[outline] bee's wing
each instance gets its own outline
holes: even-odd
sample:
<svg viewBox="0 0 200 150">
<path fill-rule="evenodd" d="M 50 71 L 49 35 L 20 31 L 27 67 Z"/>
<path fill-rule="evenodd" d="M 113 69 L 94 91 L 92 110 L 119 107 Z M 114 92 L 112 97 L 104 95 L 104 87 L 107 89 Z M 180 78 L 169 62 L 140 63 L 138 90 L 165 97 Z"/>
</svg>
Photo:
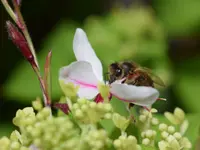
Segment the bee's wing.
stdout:
<svg viewBox="0 0 200 150">
<path fill-rule="evenodd" d="M 148 73 L 151 78 L 154 82 L 154 83 L 159 85 L 165 87 L 165 84 L 161 78 L 154 73 L 153 73 L 151 69 L 144 67 L 139 67 L 139 69 L 144 71 Z"/>
</svg>

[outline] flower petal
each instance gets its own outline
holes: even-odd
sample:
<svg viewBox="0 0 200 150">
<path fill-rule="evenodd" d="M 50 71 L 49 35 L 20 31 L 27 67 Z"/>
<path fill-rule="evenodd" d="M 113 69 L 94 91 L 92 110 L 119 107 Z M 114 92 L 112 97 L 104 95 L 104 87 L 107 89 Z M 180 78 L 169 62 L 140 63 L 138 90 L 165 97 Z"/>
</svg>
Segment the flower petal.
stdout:
<svg viewBox="0 0 200 150">
<path fill-rule="evenodd" d="M 100 81 L 103 81 L 102 65 L 100 60 L 99 59 L 96 55 L 92 47 L 89 42 L 86 34 L 82 29 L 78 28 L 76 31 L 73 42 L 73 49 L 77 60 L 80 61 L 87 61 L 91 64 L 95 74 Z"/>
<path fill-rule="evenodd" d="M 93 71 L 92 67 L 90 63 L 85 61 L 76 61 L 78 62 L 74 62 L 67 66 L 60 69 L 59 75 L 59 79 L 64 81 L 66 83 L 74 83 L 74 84 L 79 86 L 78 95 L 78 96 L 82 98 L 91 99 L 93 98 L 99 93 L 97 88 L 98 80 Z"/>
<path fill-rule="evenodd" d="M 112 95 L 123 101 L 133 103 L 137 105 L 144 106 L 149 106 L 153 104 L 155 102 L 159 95 L 159 92 L 155 89 L 151 87 L 141 86 L 128 85 L 126 84 L 113 83 L 112 85 L 111 83 L 111 87 L 110 91 Z"/>
</svg>

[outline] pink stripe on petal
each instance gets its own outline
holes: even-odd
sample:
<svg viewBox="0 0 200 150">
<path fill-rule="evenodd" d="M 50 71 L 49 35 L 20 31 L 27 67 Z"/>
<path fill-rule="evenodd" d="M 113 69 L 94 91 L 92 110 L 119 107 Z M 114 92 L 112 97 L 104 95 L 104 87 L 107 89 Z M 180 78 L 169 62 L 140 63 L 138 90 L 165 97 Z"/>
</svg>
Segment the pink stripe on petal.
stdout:
<svg viewBox="0 0 200 150">
<path fill-rule="evenodd" d="M 133 100 L 127 100 L 119 97 L 112 93 L 111 92 L 112 95 L 120 100 L 124 101 L 125 102 L 133 103 L 137 101 Z"/>
<path fill-rule="evenodd" d="M 85 82 L 74 79 L 73 79 L 69 77 L 68 78 L 74 82 L 74 83 L 84 87 L 92 88 L 97 89 L 97 86 L 92 84 L 85 83 Z"/>
</svg>

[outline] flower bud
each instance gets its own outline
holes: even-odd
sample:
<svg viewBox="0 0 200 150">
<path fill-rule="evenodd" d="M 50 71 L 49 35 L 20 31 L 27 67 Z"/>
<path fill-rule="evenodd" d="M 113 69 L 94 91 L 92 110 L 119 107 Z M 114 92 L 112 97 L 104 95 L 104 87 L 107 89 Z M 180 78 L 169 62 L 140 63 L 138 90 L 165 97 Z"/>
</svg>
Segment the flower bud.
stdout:
<svg viewBox="0 0 200 150">
<path fill-rule="evenodd" d="M 177 118 L 178 118 L 180 122 L 184 121 L 185 115 L 184 111 L 183 110 L 179 108 L 175 108 L 174 113 L 174 114 L 176 117 Z"/>
<path fill-rule="evenodd" d="M 176 132 L 172 135 L 178 140 L 180 140 L 182 137 L 182 135 L 178 132 Z"/>
<path fill-rule="evenodd" d="M 188 139 L 189 138 L 183 137 L 185 138 L 182 138 L 180 142 L 182 144 L 180 145 L 187 149 L 191 149 L 192 148 L 192 144 L 191 143 Z"/>
<path fill-rule="evenodd" d="M 142 123 L 146 123 L 145 122 L 147 118 L 145 115 L 141 115 L 140 114 L 139 119 Z"/>
<path fill-rule="evenodd" d="M 159 130 L 162 131 L 166 131 L 168 126 L 166 124 L 162 123 L 159 125 Z"/>
<path fill-rule="evenodd" d="M 187 131 L 189 124 L 188 120 L 184 120 L 180 127 L 180 132 L 183 136 L 186 131 Z"/>
<path fill-rule="evenodd" d="M 175 131 L 175 127 L 171 126 L 169 126 L 167 131 L 171 134 L 173 134 Z"/>
<path fill-rule="evenodd" d="M 171 123 L 177 125 L 179 123 L 179 119 L 178 121 L 175 116 L 171 113 L 169 112 L 165 112 L 164 115 Z"/>
<path fill-rule="evenodd" d="M 88 105 L 84 104 L 81 106 L 81 110 L 85 112 L 88 110 Z"/>
<path fill-rule="evenodd" d="M 167 150 L 165 149 L 169 148 L 169 146 L 167 142 L 163 140 L 163 141 L 158 142 L 158 146 L 160 150 Z"/>
<path fill-rule="evenodd" d="M 99 82 L 97 86 L 99 91 L 100 91 L 100 95 L 101 95 L 103 99 L 108 99 L 110 96 L 110 87 L 107 85 L 101 82 L 100 83 Z"/>
<path fill-rule="evenodd" d="M 19 150 L 20 148 L 20 143 L 16 141 L 15 141 L 11 143 L 10 148 L 10 149 L 15 150 Z"/>
<path fill-rule="evenodd" d="M 151 141 L 149 140 L 151 139 L 146 138 L 142 140 L 142 144 L 145 145 L 149 145 Z"/>
<path fill-rule="evenodd" d="M 21 136 L 19 132 L 16 130 L 12 132 L 10 136 L 10 138 L 12 141 L 16 141 L 21 140 Z"/>
<path fill-rule="evenodd" d="M 158 119 L 153 117 L 151 120 L 151 124 L 154 125 L 158 125 L 159 121 Z"/>
<path fill-rule="evenodd" d="M 78 108 L 75 112 L 75 116 L 78 118 L 82 118 L 83 116 L 83 112 L 79 109 Z"/>
<path fill-rule="evenodd" d="M 157 109 L 153 108 L 149 111 L 152 113 L 157 113 L 158 112 Z"/>
<path fill-rule="evenodd" d="M 114 144 L 114 146 L 118 148 L 121 147 L 121 142 L 118 138 L 117 140 L 115 140 L 113 144 Z"/>
<path fill-rule="evenodd" d="M 69 97 L 72 101 L 73 97 L 76 97 L 77 96 L 77 92 L 79 88 L 79 87 L 75 85 L 72 83 L 65 83 L 64 80 L 59 80 L 59 83 L 62 90 L 66 97 Z"/>
<path fill-rule="evenodd" d="M 112 114 L 110 113 L 106 113 L 104 116 L 105 119 L 111 119 L 112 118 Z"/>
<path fill-rule="evenodd" d="M 40 99 L 41 98 L 37 98 L 36 100 L 32 102 L 32 105 L 34 109 L 38 111 L 42 109 L 43 107 L 42 103 Z"/>
<path fill-rule="evenodd" d="M 23 146 L 19 148 L 21 149 L 19 150 L 29 150 L 29 148 Z"/>
<path fill-rule="evenodd" d="M 147 130 L 146 133 L 146 137 L 149 138 L 153 137 L 153 130 Z"/>
<path fill-rule="evenodd" d="M 165 131 L 164 130 L 161 134 L 161 136 L 164 140 L 165 139 L 168 137 L 169 133 Z"/>
<path fill-rule="evenodd" d="M 118 115 L 120 114 L 115 113 L 114 115 L 113 113 L 113 118 L 112 119 L 116 127 L 122 130 L 123 131 L 125 131 L 128 126 L 130 122 L 131 121 L 127 119 L 123 116 Z"/>
<path fill-rule="evenodd" d="M 41 111 L 40 113 L 42 113 L 44 117 L 49 117 L 51 113 L 51 109 L 48 107 L 44 107 Z"/>
<path fill-rule="evenodd" d="M 60 109 L 63 113 L 68 114 L 70 110 L 68 104 L 66 103 L 55 103 L 54 106 L 55 108 Z"/>
<path fill-rule="evenodd" d="M 22 34 L 17 28 L 16 26 L 9 21 L 8 22 L 7 20 L 6 25 L 8 32 L 9 35 L 14 44 L 18 47 L 25 58 L 29 61 L 31 65 L 37 67 L 34 57 L 30 49 L 26 40 Z"/>
<path fill-rule="evenodd" d="M 98 105 L 94 102 L 92 102 L 89 104 L 90 108 L 95 109 L 97 106 Z"/>
<path fill-rule="evenodd" d="M 4 150 L 9 149 L 10 141 L 11 140 L 6 137 L 2 137 L 0 140 L 0 149 L 6 149 Z"/>
<path fill-rule="evenodd" d="M 175 139 L 171 140 L 169 143 L 171 148 L 175 150 L 177 150 L 181 149 L 181 146 L 180 146 L 178 141 Z"/>
</svg>

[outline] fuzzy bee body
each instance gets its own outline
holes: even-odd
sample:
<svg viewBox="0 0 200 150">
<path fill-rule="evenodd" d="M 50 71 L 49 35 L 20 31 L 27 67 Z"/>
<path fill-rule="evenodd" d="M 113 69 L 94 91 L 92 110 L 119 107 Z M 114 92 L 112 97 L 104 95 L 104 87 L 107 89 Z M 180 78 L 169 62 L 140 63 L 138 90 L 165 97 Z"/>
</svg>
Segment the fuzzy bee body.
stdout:
<svg viewBox="0 0 200 150">
<path fill-rule="evenodd" d="M 154 83 L 155 83 L 161 86 L 164 86 L 164 82 L 156 75 L 152 73 L 150 69 L 146 68 L 140 66 L 134 62 L 128 61 L 123 61 L 125 62 L 120 62 L 112 63 L 109 67 L 108 74 L 109 82 L 110 84 L 117 80 L 119 80 L 125 78 L 125 80 L 121 83 L 124 83 L 139 86 L 147 86 L 154 87 Z"/>
</svg>

